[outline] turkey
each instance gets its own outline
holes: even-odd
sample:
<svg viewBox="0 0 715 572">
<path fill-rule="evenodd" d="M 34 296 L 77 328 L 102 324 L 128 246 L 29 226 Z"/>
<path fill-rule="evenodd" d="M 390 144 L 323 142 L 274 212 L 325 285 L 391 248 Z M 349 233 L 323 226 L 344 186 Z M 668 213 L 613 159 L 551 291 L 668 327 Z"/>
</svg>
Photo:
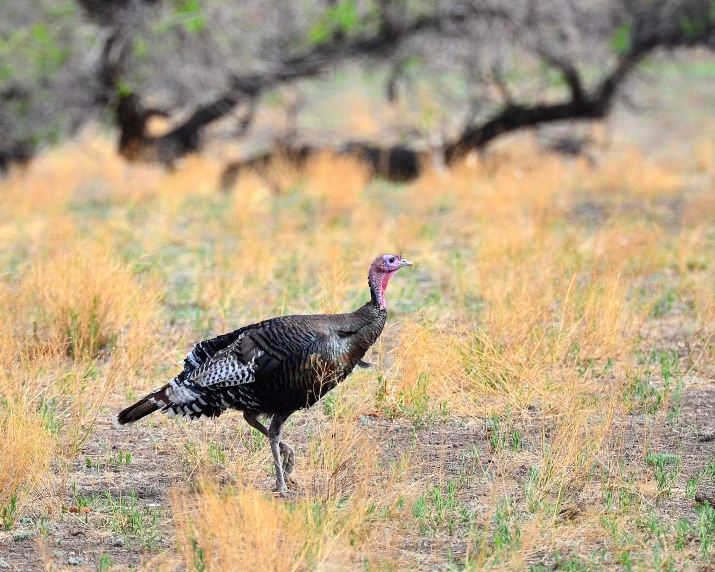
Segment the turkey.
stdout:
<svg viewBox="0 0 715 572">
<path fill-rule="evenodd" d="M 197 343 L 184 361 L 184 369 L 170 382 L 119 413 L 116 420 L 122 425 L 134 422 L 158 410 L 169 415 L 194 419 L 218 416 L 227 409 L 241 410 L 247 423 L 269 438 L 275 468 L 276 490 L 282 497 L 287 495 L 285 476 L 291 473 L 295 465 L 294 449 L 282 440 L 282 427 L 291 414 L 300 409 L 310 407 L 349 375 L 355 366 L 369 367 L 362 359 L 381 334 L 387 318 L 385 294 L 390 278 L 401 268 L 413 264 L 399 255 L 386 254 L 376 257 L 367 275 L 372 300 L 350 314 L 297 315 L 278 317 L 243 327 L 233 332 Z M 259 421 L 259 416 L 272 417 L 268 429 Z"/>
</svg>

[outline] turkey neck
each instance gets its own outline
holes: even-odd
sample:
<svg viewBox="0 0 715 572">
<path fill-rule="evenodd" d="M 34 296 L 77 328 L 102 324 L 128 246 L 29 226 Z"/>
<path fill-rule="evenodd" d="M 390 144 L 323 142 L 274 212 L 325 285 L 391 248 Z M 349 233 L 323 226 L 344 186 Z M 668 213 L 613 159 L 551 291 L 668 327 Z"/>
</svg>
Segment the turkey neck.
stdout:
<svg viewBox="0 0 715 572">
<path fill-rule="evenodd" d="M 352 335 L 352 346 L 356 353 L 353 357 L 355 362 L 362 358 L 367 351 L 375 342 L 382 332 L 386 321 L 387 313 L 386 309 L 381 309 L 372 300 L 353 313 L 354 320 L 357 327 Z"/>
<path fill-rule="evenodd" d="M 371 295 L 371 302 L 369 303 L 379 310 L 381 303 L 384 303 L 384 295 L 380 289 L 378 294 L 377 288 L 373 285 L 372 280 L 369 280 L 370 291 Z"/>
</svg>

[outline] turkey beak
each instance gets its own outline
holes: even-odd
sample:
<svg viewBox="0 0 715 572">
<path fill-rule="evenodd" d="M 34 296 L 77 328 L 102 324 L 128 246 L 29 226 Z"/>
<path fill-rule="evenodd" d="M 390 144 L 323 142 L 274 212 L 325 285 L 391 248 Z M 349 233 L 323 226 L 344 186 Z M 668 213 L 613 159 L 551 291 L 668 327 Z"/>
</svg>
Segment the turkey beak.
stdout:
<svg viewBox="0 0 715 572">
<path fill-rule="evenodd" d="M 412 262 L 408 260 L 404 259 L 403 259 L 401 260 L 400 261 L 400 269 L 401 267 L 410 266 L 414 266 Z"/>
</svg>

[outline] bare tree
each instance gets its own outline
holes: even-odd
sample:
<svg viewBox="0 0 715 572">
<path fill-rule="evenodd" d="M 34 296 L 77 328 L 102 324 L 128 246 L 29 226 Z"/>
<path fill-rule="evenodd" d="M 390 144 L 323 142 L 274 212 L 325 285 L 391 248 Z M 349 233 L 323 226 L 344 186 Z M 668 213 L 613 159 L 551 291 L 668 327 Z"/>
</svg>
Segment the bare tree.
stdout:
<svg viewBox="0 0 715 572">
<path fill-rule="evenodd" d="M 477 77 L 490 79 L 497 89 L 491 91 L 498 97 L 495 110 L 486 114 L 477 112 L 474 117 L 468 117 L 460 133 L 445 149 L 445 157 L 448 164 L 458 160 L 473 149 L 481 147 L 502 134 L 539 124 L 569 120 L 587 120 L 602 119 L 608 114 L 623 83 L 641 61 L 655 50 L 698 45 L 715 47 L 715 13 L 710 2 L 701 0 L 689 1 L 657 0 L 642 2 L 635 0 L 587 3 L 566 0 L 562 2 L 542 3 L 511 3 L 509 16 L 503 21 L 501 47 L 495 51 L 493 59 L 477 63 Z M 533 59 L 532 66 L 538 66 L 547 82 L 525 90 L 519 81 L 508 81 L 509 76 L 519 75 L 514 63 L 523 59 L 499 57 L 500 50 L 515 49 L 528 58 Z M 587 70 L 596 77 L 586 81 Z"/>
<path fill-rule="evenodd" d="M 88 120 L 111 120 L 119 130 L 119 151 L 130 159 L 169 163 L 201 147 L 212 124 L 228 117 L 235 118 L 235 137 L 248 132 L 259 101 L 270 92 L 294 81 L 317 78 L 350 62 L 385 68 L 387 98 L 410 97 L 410 83 L 427 83 L 443 105 L 439 125 L 433 126 L 444 145 L 444 159 L 450 164 L 504 133 L 541 124 L 576 119 L 601 119 L 607 115 L 625 82 L 641 61 L 656 50 L 697 45 L 714 46 L 715 13 L 710 0 L 550 0 L 442 0 L 426 3 L 415 0 L 312 0 L 298 4 L 289 0 L 247 0 L 240 3 L 206 0 L 79 0 L 60 9 L 51 0 L 37 0 L 29 10 L 25 0 L 7 0 L 1 5 L 0 36 L 4 68 L 0 69 L 0 165 L 14 156 L 29 156 L 38 145 L 71 134 Z M 165 116 L 171 128 L 161 136 L 151 135 L 148 126 L 154 116 Z M 363 142 L 363 157 L 382 157 L 391 150 Z M 411 163 L 418 163 L 419 154 L 404 147 Z"/>
</svg>

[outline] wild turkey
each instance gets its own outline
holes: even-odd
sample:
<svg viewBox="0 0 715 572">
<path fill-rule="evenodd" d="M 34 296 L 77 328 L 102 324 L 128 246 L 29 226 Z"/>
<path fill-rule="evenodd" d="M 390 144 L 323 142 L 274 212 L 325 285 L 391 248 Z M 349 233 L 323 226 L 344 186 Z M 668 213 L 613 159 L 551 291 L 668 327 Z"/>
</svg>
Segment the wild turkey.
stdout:
<svg viewBox="0 0 715 572">
<path fill-rule="evenodd" d="M 291 414 L 300 409 L 310 407 L 349 375 L 356 365 L 369 366 L 361 360 L 383 331 L 387 315 L 385 293 L 390 277 L 401 268 L 413 264 L 400 256 L 386 254 L 377 257 L 370 267 L 368 280 L 372 299 L 353 313 L 322 315 L 299 315 L 276 317 L 197 344 L 185 359 L 183 371 L 170 382 L 119 413 L 117 419 L 119 424 L 132 423 L 157 410 L 175 416 L 194 418 L 218 416 L 227 409 L 239 410 L 250 425 L 269 438 L 275 467 L 277 493 L 286 496 L 285 474 L 291 474 L 295 464 L 294 449 L 282 440 L 282 426 Z M 268 430 L 257 418 L 262 415 L 272 417 Z"/>
</svg>

